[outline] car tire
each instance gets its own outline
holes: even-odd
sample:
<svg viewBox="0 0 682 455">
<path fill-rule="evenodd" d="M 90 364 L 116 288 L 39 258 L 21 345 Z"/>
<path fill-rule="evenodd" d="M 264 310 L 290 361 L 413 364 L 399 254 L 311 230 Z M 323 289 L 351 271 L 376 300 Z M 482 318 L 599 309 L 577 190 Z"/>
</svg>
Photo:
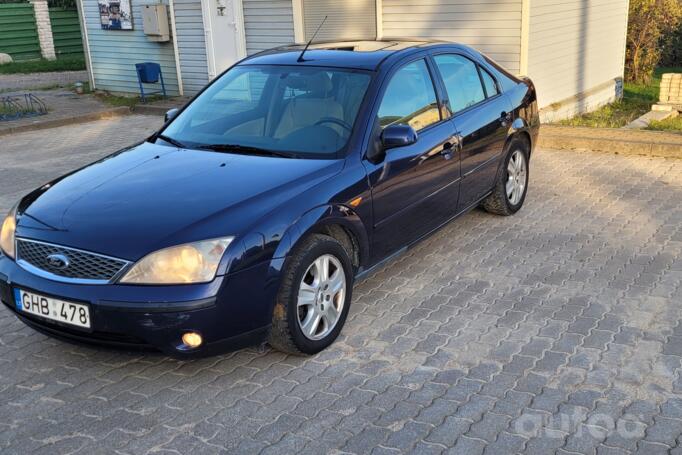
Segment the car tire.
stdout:
<svg viewBox="0 0 682 455">
<path fill-rule="evenodd" d="M 282 281 L 273 312 L 272 325 L 269 340 L 270 345 L 276 349 L 288 353 L 300 355 L 310 355 L 320 352 L 334 342 L 344 325 L 350 306 L 354 276 L 352 262 L 348 253 L 341 243 L 330 236 L 319 234 L 312 234 L 299 245 L 285 263 Z M 314 328 L 316 318 L 318 327 Z M 327 271 L 325 276 L 325 262 Z"/>
<path fill-rule="evenodd" d="M 527 193 L 529 176 L 529 146 L 526 140 L 518 138 L 514 138 L 509 145 L 502 166 L 497 175 L 495 185 L 492 192 L 481 204 L 484 209 L 491 213 L 504 216 L 508 216 L 514 214 L 522 207 Z"/>
</svg>

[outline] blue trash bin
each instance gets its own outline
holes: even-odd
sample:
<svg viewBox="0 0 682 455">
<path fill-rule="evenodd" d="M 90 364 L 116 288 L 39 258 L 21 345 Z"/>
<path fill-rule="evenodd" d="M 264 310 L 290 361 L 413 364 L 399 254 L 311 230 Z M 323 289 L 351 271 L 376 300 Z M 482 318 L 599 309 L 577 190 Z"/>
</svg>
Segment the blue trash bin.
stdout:
<svg viewBox="0 0 682 455">
<path fill-rule="evenodd" d="M 165 98 L 166 94 L 165 86 L 160 65 L 157 63 L 149 62 L 135 64 L 141 95 L 142 102 L 146 102 L 146 95 L 144 89 L 143 84 L 154 84 L 160 81 L 161 85 L 161 91 L 149 92 L 146 94 L 151 94 L 162 93 Z"/>
</svg>

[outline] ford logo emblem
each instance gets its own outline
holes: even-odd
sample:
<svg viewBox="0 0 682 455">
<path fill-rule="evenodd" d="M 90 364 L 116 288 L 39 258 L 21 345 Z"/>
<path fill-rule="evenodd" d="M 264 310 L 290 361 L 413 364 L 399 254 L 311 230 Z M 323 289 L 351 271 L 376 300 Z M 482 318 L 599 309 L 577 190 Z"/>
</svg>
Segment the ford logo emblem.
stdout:
<svg viewBox="0 0 682 455">
<path fill-rule="evenodd" d="M 51 268 L 62 270 L 68 268 L 70 263 L 69 258 L 62 254 L 52 254 L 47 257 L 47 263 Z"/>
</svg>

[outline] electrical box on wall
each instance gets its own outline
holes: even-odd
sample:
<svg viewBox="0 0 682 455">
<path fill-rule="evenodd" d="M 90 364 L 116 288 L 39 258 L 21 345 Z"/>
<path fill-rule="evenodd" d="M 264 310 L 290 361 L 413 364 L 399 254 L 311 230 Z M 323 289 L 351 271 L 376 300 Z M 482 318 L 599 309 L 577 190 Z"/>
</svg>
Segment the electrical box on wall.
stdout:
<svg viewBox="0 0 682 455">
<path fill-rule="evenodd" d="M 167 6 L 162 4 L 153 4 L 151 5 L 144 5 L 142 9 L 143 23 L 143 29 L 145 34 L 149 40 L 157 42 L 165 42 L 170 40 L 168 19 Z"/>
</svg>

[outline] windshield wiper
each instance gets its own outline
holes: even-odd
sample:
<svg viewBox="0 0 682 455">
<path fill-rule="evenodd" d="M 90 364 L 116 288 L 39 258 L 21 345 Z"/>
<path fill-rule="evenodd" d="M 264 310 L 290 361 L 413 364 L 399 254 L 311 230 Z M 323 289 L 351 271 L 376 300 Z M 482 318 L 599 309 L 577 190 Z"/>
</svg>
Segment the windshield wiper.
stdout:
<svg viewBox="0 0 682 455">
<path fill-rule="evenodd" d="M 296 156 L 288 153 L 251 146 L 247 146 L 236 144 L 205 144 L 193 148 L 204 150 L 221 151 L 238 154 L 251 155 L 266 156 L 290 158 L 296 158 Z"/>
<path fill-rule="evenodd" d="M 167 136 L 163 134 L 159 134 L 156 138 L 161 139 L 177 147 L 182 148 L 187 148 L 187 146 L 181 142 L 171 137 Z"/>
</svg>

